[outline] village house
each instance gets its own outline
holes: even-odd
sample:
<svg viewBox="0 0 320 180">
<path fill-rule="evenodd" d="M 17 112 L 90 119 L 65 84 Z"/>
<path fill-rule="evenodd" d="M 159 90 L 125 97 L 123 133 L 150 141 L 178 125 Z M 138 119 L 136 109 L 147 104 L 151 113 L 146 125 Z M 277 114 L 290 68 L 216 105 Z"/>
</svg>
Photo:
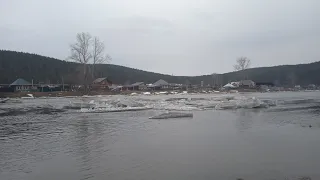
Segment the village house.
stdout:
<svg viewBox="0 0 320 180">
<path fill-rule="evenodd" d="M 308 90 L 316 90 L 317 88 L 318 87 L 314 84 L 309 84 L 307 87 Z"/>
<path fill-rule="evenodd" d="M 24 91 L 28 91 L 33 90 L 33 85 L 29 82 L 21 78 L 18 79 L 12 83 L 10 84 L 10 88 L 13 88 L 14 92 Z"/>
<path fill-rule="evenodd" d="M 147 87 L 150 89 L 155 90 L 168 89 L 169 87 L 169 83 L 161 79 L 157 81 L 156 82 L 149 86 Z"/>
<path fill-rule="evenodd" d="M 128 90 L 145 90 L 147 87 L 144 82 L 136 82 L 136 83 L 126 86 Z"/>
<path fill-rule="evenodd" d="M 255 82 L 251 80 L 243 80 L 239 81 L 239 87 L 246 88 L 251 88 L 255 87 Z"/>
<path fill-rule="evenodd" d="M 112 81 L 110 80 L 106 77 L 101 77 L 103 78 L 98 78 L 92 82 L 92 86 L 91 84 L 93 90 L 108 90 L 110 85 L 111 87 L 112 85 Z"/>
<path fill-rule="evenodd" d="M 181 84 L 171 83 L 170 82 L 168 86 L 171 88 L 169 89 L 180 89 L 184 86 Z"/>
</svg>

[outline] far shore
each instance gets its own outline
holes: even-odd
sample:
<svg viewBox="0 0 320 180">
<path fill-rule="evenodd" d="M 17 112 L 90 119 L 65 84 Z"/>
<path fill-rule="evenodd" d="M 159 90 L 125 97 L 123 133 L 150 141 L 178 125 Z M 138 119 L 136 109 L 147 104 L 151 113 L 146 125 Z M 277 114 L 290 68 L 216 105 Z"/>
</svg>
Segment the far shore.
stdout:
<svg viewBox="0 0 320 180">
<path fill-rule="evenodd" d="M 125 95 L 138 94 L 142 94 L 146 92 L 150 92 L 152 94 L 162 91 L 123 91 L 119 92 L 107 91 L 91 91 L 88 93 L 83 92 L 79 91 L 67 91 L 59 92 L 61 91 L 56 91 L 54 92 L 0 92 L 0 98 L 15 98 L 28 97 L 28 94 L 32 94 L 34 98 L 35 97 L 76 97 L 85 96 L 110 95 Z M 234 91 L 224 91 L 218 92 L 220 91 L 211 92 L 214 94 L 220 94 L 237 93 L 235 92 L 244 93 L 249 93 L 262 92 L 254 89 L 238 89 Z M 188 94 L 196 93 L 197 94 L 206 94 L 202 91 L 188 91 Z M 168 94 L 174 90 L 168 91 L 164 90 L 161 92 L 168 92 Z M 174 92 L 181 93 L 182 93 L 182 91 L 176 91 Z M 271 91 L 274 92 L 283 92 L 281 91 Z M 208 91 L 205 92 L 209 93 Z"/>
<path fill-rule="evenodd" d="M 61 97 L 74 96 L 93 95 L 112 95 L 117 94 L 119 93 L 115 93 L 106 91 L 96 92 L 92 92 L 86 93 L 78 91 L 75 92 L 71 91 L 65 91 L 61 92 L 59 91 L 55 91 L 53 92 L 6 92 L 0 93 L 0 98 L 18 98 L 25 97 L 29 96 L 26 94 L 31 94 L 35 97 Z"/>
<path fill-rule="evenodd" d="M 71 96 L 69 97 L 76 96 L 85 96 L 85 95 L 89 96 L 104 95 L 129 95 L 133 93 L 140 94 L 144 93 L 145 92 L 149 92 L 152 94 L 158 92 L 169 92 L 167 93 L 174 91 L 175 90 L 164 90 L 160 91 L 122 91 L 118 92 L 108 91 L 91 91 L 87 93 L 79 91 L 68 91 L 60 92 L 62 91 L 48 92 L 5 92 L 0 93 L 0 98 L 16 98 L 27 97 L 29 93 L 30 94 L 31 94 L 35 97 L 66 97 Z M 188 93 L 204 93 L 201 91 L 188 91 Z M 175 91 L 175 92 L 180 93 L 184 92 L 180 90 L 179 91 Z M 216 94 L 219 93 L 228 93 L 226 92 L 215 92 Z M 247 92 L 256 92 L 258 91 L 254 91 L 250 90 L 252 91 L 244 91 Z"/>
</svg>

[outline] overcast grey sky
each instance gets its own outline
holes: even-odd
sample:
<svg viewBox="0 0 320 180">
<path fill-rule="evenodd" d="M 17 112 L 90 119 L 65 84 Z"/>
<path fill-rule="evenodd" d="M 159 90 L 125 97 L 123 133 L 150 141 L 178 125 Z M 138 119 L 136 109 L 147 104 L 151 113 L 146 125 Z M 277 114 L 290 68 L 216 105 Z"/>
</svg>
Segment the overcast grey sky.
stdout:
<svg viewBox="0 0 320 180">
<path fill-rule="evenodd" d="M 233 70 L 233 64 L 238 56 L 248 56 L 252 61 L 252 67 L 268 66 L 284 64 L 291 64 L 312 62 L 320 60 L 320 0 L 314 0 L 53 0 L 0 0 L 0 49 L 5 49 L 35 53 L 65 60 L 69 53 L 69 44 L 75 41 L 75 35 L 79 32 L 88 32 L 99 37 L 105 43 L 107 52 L 113 57 L 112 63 L 140 69 L 162 73 L 178 75 L 197 75 L 228 72 Z"/>
</svg>

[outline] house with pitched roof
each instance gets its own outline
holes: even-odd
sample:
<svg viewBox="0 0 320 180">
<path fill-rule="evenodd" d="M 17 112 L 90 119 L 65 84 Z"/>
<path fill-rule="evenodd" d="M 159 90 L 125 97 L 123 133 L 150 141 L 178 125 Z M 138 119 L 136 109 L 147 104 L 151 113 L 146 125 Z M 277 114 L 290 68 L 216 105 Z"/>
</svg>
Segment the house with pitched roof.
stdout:
<svg viewBox="0 0 320 180">
<path fill-rule="evenodd" d="M 255 87 L 255 82 L 251 80 L 241 80 L 239 83 L 239 87 L 251 88 Z"/>
<path fill-rule="evenodd" d="M 107 77 L 101 77 L 103 78 L 98 78 L 93 81 L 91 87 L 92 85 L 92 89 L 107 90 L 109 89 L 109 86 L 112 86 L 112 81 Z"/>
<path fill-rule="evenodd" d="M 12 83 L 11 83 L 9 87 L 12 88 L 13 88 L 14 92 L 24 91 L 28 91 L 32 90 L 33 85 L 29 82 L 21 78 L 20 78 L 16 80 Z"/>
<path fill-rule="evenodd" d="M 170 85 L 170 84 L 162 79 L 161 79 L 157 81 L 151 85 L 150 85 L 147 87 L 154 90 L 167 89 L 168 89 Z"/>
<path fill-rule="evenodd" d="M 126 86 L 127 90 L 145 90 L 146 88 L 146 86 L 144 82 L 136 82 L 136 83 L 129 85 Z"/>
</svg>

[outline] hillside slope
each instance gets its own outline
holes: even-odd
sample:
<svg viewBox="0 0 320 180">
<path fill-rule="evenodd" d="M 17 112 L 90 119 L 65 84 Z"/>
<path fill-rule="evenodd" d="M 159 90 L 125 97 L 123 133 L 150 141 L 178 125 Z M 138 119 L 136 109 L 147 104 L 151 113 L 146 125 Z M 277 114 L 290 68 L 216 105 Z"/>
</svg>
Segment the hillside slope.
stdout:
<svg viewBox="0 0 320 180">
<path fill-rule="evenodd" d="M 64 61 L 39 55 L 19 52 L 0 50 L 0 84 L 7 84 L 12 82 L 16 79 L 20 77 L 30 81 L 33 79 L 35 83 L 40 82 L 60 83 L 63 79 L 65 83 L 81 83 L 81 78 L 78 78 L 82 72 L 82 66 L 76 63 Z M 316 62 L 310 64 L 288 65 L 269 67 L 254 68 L 239 72 L 232 72 L 219 75 L 219 84 L 224 84 L 228 82 L 243 79 L 244 76 L 257 82 L 272 82 L 283 85 L 292 84 L 299 84 L 303 85 L 312 84 L 320 84 L 320 62 Z M 189 82 L 193 84 L 200 84 L 201 80 L 206 84 L 212 84 L 213 80 L 212 75 L 197 76 L 193 77 L 183 76 L 173 76 L 150 72 L 140 70 L 111 64 L 100 64 L 97 68 L 96 76 L 99 77 L 108 76 L 116 83 L 122 84 L 127 83 L 133 83 L 138 81 L 142 81 L 148 83 L 152 83 L 160 79 L 163 79 L 169 82 L 176 83 L 184 83 Z"/>
</svg>

